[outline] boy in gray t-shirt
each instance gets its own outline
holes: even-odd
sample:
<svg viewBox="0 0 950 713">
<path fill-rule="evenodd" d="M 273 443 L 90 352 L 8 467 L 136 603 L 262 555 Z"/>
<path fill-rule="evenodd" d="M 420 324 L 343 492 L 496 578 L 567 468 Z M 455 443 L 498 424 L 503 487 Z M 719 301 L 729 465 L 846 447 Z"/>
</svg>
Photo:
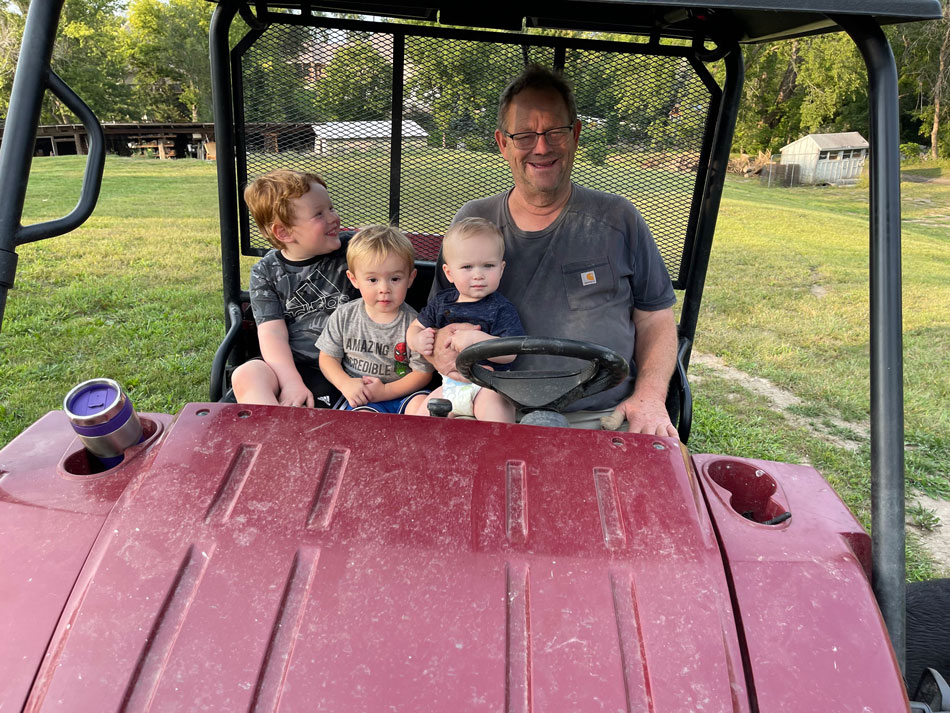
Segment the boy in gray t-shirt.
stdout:
<svg viewBox="0 0 950 713">
<path fill-rule="evenodd" d="M 413 248 L 407 237 L 394 227 L 380 225 L 363 228 L 351 240 L 347 249 L 347 277 L 360 292 L 361 298 L 341 306 L 332 315 L 316 343 L 320 351 L 319 366 L 325 376 L 347 399 L 348 409 L 373 411 L 383 413 L 404 413 L 411 403 L 414 409 L 428 392 L 422 390 L 432 378 L 433 367 L 418 353 L 409 353 L 406 343 L 406 330 L 418 314 L 405 303 L 406 293 L 416 274 Z"/>
</svg>

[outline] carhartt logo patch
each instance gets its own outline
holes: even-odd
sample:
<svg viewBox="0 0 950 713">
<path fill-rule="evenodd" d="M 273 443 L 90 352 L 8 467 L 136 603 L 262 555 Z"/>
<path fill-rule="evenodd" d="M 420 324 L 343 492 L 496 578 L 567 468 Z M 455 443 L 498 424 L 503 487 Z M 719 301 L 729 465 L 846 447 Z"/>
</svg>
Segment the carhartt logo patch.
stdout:
<svg viewBox="0 0 950 713">
<path fill-rule="evenodd" d="M 596 284 L 597 281 L 595 272 L 593 270 L 581 273 L 582 285 L 587 286 Z"/>
</svg>

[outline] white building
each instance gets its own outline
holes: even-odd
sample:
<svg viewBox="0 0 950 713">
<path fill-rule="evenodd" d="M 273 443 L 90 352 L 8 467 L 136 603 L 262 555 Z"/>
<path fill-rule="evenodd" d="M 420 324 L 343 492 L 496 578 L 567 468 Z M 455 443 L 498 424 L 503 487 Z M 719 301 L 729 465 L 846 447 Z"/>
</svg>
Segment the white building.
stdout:
<svg viewBox="0 0 950 713">
<path fill-rule="evenodd" d="M 314 152 L 319 155 L 338 153 L 356 150 L 363 151 L 388 144 L 392 129 L 390 121 L 346 121 L 328 122 L 311 125 L 315 136 Z M 404 146 L 425 146 L 428 133 L 414 121 L 402 120 L 402 137 Z"/>
<path fill-rule="evenodd" d="M 809 134 L 789 144 L 781 149 L 781 164 L 786 165 L 800 165 L 800 182 L 804 184 L 830 183 L 839 185 L 856 183 L 862 171 L 868 152 L 869 143 L 857 132 L 843 132 L 845 133 Z"/>
</svg>

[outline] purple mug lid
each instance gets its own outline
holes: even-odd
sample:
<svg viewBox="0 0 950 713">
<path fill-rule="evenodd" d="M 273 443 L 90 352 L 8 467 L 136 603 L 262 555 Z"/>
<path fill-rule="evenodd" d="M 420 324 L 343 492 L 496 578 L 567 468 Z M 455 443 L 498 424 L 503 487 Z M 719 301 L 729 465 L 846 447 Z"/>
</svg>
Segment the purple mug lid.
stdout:
<svg viewBox="0 0 950 713">
<path fill-rule="evenodd" d="M 111 379 L 100 378 L 83 382 L 72 389 L 64 399 L 64 410 L 69 418 L 75 425 L 84 426 L 89 426 L 103 423 L 120 413 L 126 399 L 119 384 Z"/>
</svg>

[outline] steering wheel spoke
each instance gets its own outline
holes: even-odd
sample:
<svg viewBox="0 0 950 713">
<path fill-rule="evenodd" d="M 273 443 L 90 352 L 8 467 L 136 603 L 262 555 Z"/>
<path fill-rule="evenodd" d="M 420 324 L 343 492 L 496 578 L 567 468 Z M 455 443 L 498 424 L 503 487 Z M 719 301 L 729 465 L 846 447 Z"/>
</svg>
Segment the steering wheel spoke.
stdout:
<svg viewBox="0 0 950 713">
<path fill-rule="evenodd" d="M 630 372 L 627 360 L 609 348 L 591 343 L 565 339 L 533 337 L 508 337 L 486 340 L 475 344 L 462 351 L 456 361 L 456 367 L 461 375 L 475 383 L 502 393 L 523 409 L 545 409 L 559 411 L 574 401 L 601 392 L 622 382 Z M 481 366 L 478 362 L 496 357 L 534 355 L 556 356 L 585 361 L 583 365 L 566 367 L 562 370 L 497 371 Z"/>
</svg>

